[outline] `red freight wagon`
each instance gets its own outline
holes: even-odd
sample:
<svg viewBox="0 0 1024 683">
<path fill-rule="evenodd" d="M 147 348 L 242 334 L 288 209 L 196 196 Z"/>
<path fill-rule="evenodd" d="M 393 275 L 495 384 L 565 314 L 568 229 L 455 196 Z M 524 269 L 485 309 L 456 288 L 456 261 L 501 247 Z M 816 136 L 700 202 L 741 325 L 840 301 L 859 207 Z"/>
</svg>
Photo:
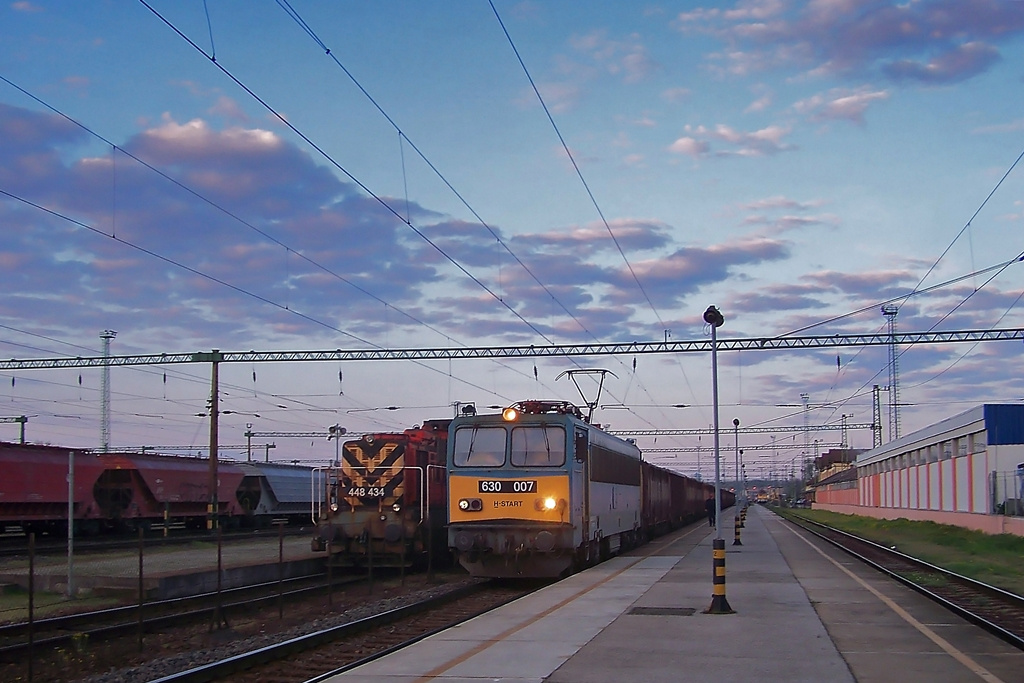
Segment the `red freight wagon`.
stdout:
<svg viewBox="0 0 1024 683">
<path fill-rule="evenodd" d="M 189 527 L 198 528 L 205 524 L 209 501 L 210 459 L 142 454 L 100 454 L 99 458 L 104 464 L 104 471 L 96 485 L 96 498 L 105 518 L 132 526 L 166 521 L 183 522 Z M 243 514 L 236 495 L 244 475 L 242 469 L 232 463 L 218 463 L 217 478 L 218 513 L 220 517 L 237 518 Z"/>
<path fill-rule="evenodd" d="M 0 442 L 0 530 L 21 527 L 25 532 L 66 534 L 68 513 L 69 449 L 49 446 L 15 444 Z M 103 465 L 96 456 L 90 453 L 74 452 L 74 516 L 77 528 L 87 533 L 100 531 L 101 523 L 97 518 L 102 515 L 93 501 L 93 488 L 103 471 Z"/>
</svg>

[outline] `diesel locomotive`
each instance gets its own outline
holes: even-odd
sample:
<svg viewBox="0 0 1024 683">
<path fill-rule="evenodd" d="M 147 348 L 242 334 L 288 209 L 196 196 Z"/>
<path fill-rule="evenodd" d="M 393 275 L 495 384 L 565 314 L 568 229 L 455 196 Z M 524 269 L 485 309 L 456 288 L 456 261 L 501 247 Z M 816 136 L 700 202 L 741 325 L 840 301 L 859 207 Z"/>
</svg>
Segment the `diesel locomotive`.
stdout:
<svg viewBox="0 0 1024 683">
<path fill-rule="evenodd" d="M 335 566 L 361 566 L 372 563 L 377 566 L 409 566 L 431 558 L 441 559 L 447 552 L 444 530 L 446 519 L 446 477 L 447 431 L 450 420 L 426 420 L 422 425 L 396 433 L 367 434 L 344 443 L 340 450 L 340 461 L 325 471 L 325 481 L 317 516 L 317 529 L 312 544 L 314 551 L 329 551 L 329 561 Z"/>
<path fill-rule="evenodd" d="M 705 498 L 713 495 L 714 487 L 642 461 L 640 451 L 633 442 L 617 438 L 588 422 L 577 407 L 565 401 L 530 400 L 515 404 L 499 414 L 463 416 L 450 422 L 448 437 L 448 546 L 461 565 L 476 577 L 556 578 L 586 567 L 703 515 Z M 732 493 L 723 494 L 723 505 L 733 504 Z"/>
</svg>

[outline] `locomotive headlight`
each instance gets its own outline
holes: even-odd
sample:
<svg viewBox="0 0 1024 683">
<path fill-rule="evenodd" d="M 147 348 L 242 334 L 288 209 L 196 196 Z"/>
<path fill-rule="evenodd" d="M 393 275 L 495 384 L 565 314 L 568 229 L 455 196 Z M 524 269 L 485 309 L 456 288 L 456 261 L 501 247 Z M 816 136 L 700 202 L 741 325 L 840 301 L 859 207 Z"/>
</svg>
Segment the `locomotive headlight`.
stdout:
<svg viewBox="0 0 1024 683">
<path fill-rule="evenodd" d="M 518 411 L 515 407 L 511 407 L 511 406 L 504 409 L 502 413 L 503 419 L 507 422 L 513 422 L 517 420 L 519 415 Z"/>
<path fill-rule="evenodd" d="M 535 500 L 535 509 L 539 511 L 548 511 L 555 510 L 558 506 L 558 502 L 556 498 L 551 496 L 543 498 L 539 498 Z"/>
<path fill-rule="evenodd" d="M 536 499 L 534 505 L 536 510 L 542 512 L 548 512 L 557 510 L 561 512 L 565 510 L 567 506 L 567 501 L 563 498 L 557 498 L 549 495 L 548 497 Z"/>
<path fill-rule="evenodd" d="M 469 503 L 468 499 L 460 499 L 458 503 L 459 509 L 466 512 L 469 508 Z"/>
<path fill-rule="evenodd" d="M 392 505 L 392 509 L 395 513 L 399 513 L 401 511 L 402 507 L 400 503 L 397 502 Z"/>
<path fill-rule="evenodd" d="M 461 511 L 481 511 L 483 508 L 483 501 L 478 498 L 459 499 L 458 506 Z"/>
<path fill-rule="evenodd" d="M 334 513 L 338 511 L 338 505 L 335 501 L 330 504 L 330 509 L 332 513 Z"/>
</svg>

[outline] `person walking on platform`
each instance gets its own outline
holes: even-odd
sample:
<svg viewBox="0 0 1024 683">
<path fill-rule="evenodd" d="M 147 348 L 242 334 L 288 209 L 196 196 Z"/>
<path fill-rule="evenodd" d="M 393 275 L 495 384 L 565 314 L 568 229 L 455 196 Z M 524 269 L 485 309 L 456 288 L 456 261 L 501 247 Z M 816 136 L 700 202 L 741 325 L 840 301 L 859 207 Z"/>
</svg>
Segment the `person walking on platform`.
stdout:
<svg viewBox="0 0 1024 683">
<path fill-rule="evenodd" d="M 716 504 L 713 496 L 709 496 L 705 503 L 705 508 L 708 518 L 709 526 L 715 526 L 716 510 Z"/>
</svg>

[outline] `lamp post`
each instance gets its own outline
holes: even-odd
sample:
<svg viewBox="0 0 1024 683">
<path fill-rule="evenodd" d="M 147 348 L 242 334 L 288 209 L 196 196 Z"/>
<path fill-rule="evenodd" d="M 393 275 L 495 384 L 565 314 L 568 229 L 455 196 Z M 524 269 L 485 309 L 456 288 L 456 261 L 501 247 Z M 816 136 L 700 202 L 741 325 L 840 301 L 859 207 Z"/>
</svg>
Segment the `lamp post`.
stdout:
<svg viewBox="0 0 1024 683">
<path fill-rule="evenodd" d="M 252 435 L 252 431 L 253 423 L 246 423 L 247 430 L 245 434 L 247 441 L 247 462 L 251 462 L 252 458 L 251 441 Z"/>
<path fill-rule="evenodd" d="M 738 437 L 738 428 L 740 424 L 740 420 L 738 418 L 734 418 L 733 422 L 734 428 L 734 447 L 735 469 L 737 502 L 739 502 L 740 497 L 739 494 L 739 460 Z"/>
<path fill-rule="evenodd" d="M 712 382 L 713 404 L 713 428 L 715 489 L 715 514 L 716 540 L 722 540 L 720 520 L 721 514 L 721 494 L 719 406 L 718 385 L 717 348 L 717 330 L 724 322 L 724 317 L 718 309 L 712 305 L 703 314 L 704 321 L 711 327 L 712 349 Z"/>
<path fill-rule="evenodd" d="M 335 467 L 340 466 L 340 446 L 341 436 L 347 433 L 346 429 L 338 424 L 329 426 L 329 434 L 327 438 L 329 441 L 333 439 L 335 441 L 336 451 L 336 456 L 334 464 Z"/>
<path fill-rule="evenodd" d="M 721 491 L 719 408 L 717 360 L 717 330 L 724 322 L 724 317 L 718 309 L 712 305 L 703 314 L 704 321 L 711 327 L 712 349 L 712 380 L 714 431 L 715 475 L 715 519 L 716 535 L 713 541 L 713 590 L 712 603 L 705 612 L 711 614 L 730 614 L 734 613 L 726 598 L 725 583 L 725 547 L 721 532 Z"/>
</svg>

